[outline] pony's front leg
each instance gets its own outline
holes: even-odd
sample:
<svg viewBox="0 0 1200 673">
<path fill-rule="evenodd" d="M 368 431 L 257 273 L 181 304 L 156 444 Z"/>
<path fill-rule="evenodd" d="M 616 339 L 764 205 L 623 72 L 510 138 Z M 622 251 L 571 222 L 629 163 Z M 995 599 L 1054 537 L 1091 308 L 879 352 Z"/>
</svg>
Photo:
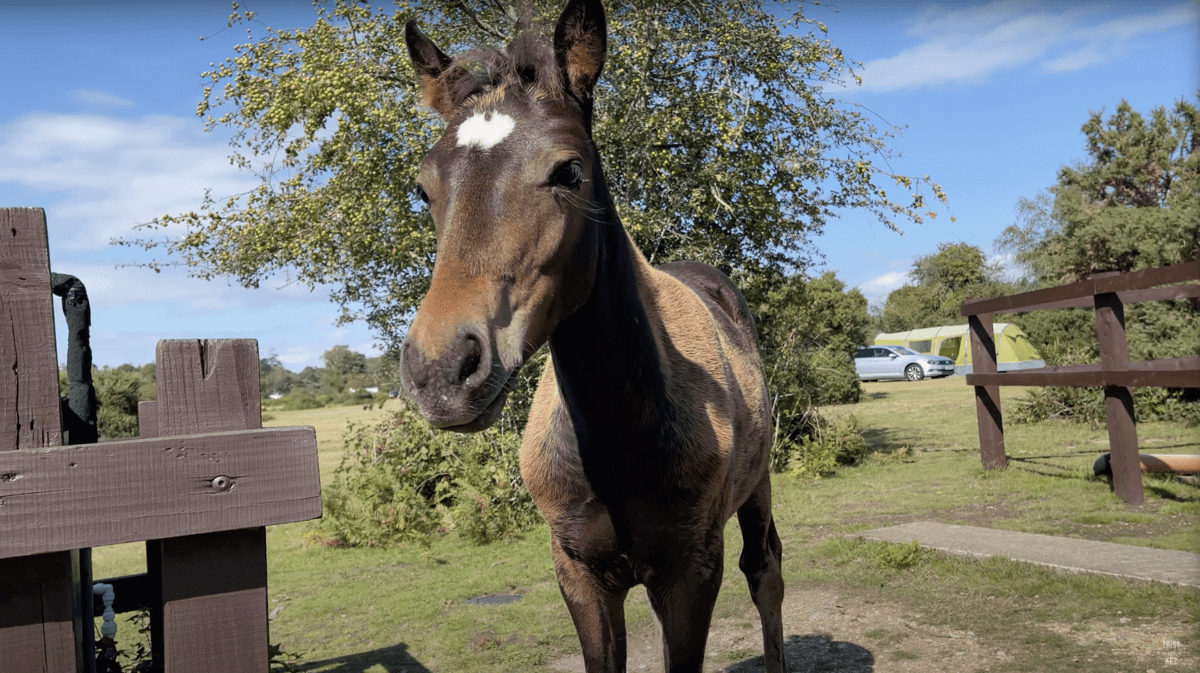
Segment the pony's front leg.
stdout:
<svg viewBox="0 0 1200 673">
<path fill-rule="evenodd" d="M 665 673 L 701 673 L 713 608 L 721 585 L 723 573 L 723 530 L 719 529 L 709 539 L 694 548 L 692 552 L 676 560 L 672 565 L 646 583 L 647 594 L 662 631 L 664 664 Z"/>
<path fill-rule="evenodd" d="M 616 586 L 606 587 L 600 577 L 582 561 L 570 558 L 555 538 L 552 544 L 552 555 L 559 587 L 573 620 L 581 645 L 587 673 L 623 673 L 626 669 L 626 634 L 624 614 L 624 602 L 629 589 Z"/>
</svg>

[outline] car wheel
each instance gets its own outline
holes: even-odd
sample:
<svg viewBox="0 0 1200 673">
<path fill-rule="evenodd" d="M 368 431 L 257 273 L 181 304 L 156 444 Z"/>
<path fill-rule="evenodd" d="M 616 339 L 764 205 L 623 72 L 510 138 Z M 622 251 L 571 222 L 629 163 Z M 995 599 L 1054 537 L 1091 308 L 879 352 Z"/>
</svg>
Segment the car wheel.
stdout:
<svg viewBox="0 0 1200 673">
<path fill-rule="evenodd" d="M 906 378 L 911 381 L 918 381 L 924 378 L 924 373 L 920 366 L 916 364 L 910 364 L 905 369 Z"/>
</svg>

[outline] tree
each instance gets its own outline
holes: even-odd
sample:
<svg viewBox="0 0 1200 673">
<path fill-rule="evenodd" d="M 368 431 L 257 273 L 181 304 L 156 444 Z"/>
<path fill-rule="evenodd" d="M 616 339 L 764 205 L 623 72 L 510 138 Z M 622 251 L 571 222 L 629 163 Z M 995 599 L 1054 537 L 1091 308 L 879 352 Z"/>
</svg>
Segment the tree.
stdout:
<svg viewBox="0 0 1200 673">
<path fill-rule="evenodd" d="M 777 467 L 804 436 L 810 435 L 818 421 L 814 406 L 859 402 L 862 390 L 855 371 L 852 356 L 855 347 L 865 342 L 868 322 L 867 301 L 859 290 L 846 288 L 833 272 L 827 272 L 814 279 L 800 274 L 762 282 L 772 288 L 761 305 L 753 306 L 760 317 L 757 325 L 774 414 L 776 439 L 784 441 L 776 450 Z"/>
<path fill-rule="evenodd" d="M 926 209 L 925 190 L 944 202 L 942 190 L 931 180 L 890 173 L 888 140 L 896 129 L 877 130 L 860 110 L 841 104 L 825 92 L 855 75 L 837 48 L 824 39 L 825 27 L 796 12 L 783 22 L 762 2 L 663 3 L 641 0 L 609 8 L 609 58 L 599 87 L 594 132 L 620 213 L 638 245 L 655 264 L 686 257 L 716 264 L 740 281 L 763 271 L 781 279 L 785 270 L 803 267 L 811 253 L 808 239 L 842 208 L 866 208 L 887 226 L 936 214 Z M 248 287 L 280 272 L 304 283 L 328 285 L 346 320 L 364 318 L 394 347 L 427 285 L 434 252 L 433 229 L 424 211 L 416 207 L 414 179 L 424 153 L 440 133 L 441 120 L 419 111 L 417 86 L 403 46 L 403 21 L 414 17 L 434 40 L 453 53 L 467 46 L 505 42 L 525 25 L 550 26 L 562 3 L 557 0 L 536 0 L 524 16 L 509 2 L 416 3 L 397 0 L 393 14 L 350 0 L 318 5 L 315 25 L 297 30 L 272 29 L 203 76 L 208 81 L 198 112 L 209 127 L 233 130 L 234 162 L 261 180 L 248 194 L 209 197 L 200 211 L 164 216 L 147 225 L 166 236 L 119 241 L 164 251 L 200 277 L 232 276 Z M 253 12 L 235 10 L 229 25 L 254 22 Z M 903 197 L 889 196 L 883 187 L 899 186 Z"/>
<path fill-rule="evenodd" d="M 93 368 L 92 372 L 97 402 L 97 427 L 99 435 L 102 439 L 111 439 L 138 436 L 138 403 L 142 398 L 140 391 L 143 383 L 140 369 L 125 364 L 115 368 Z"/>
<path fill-rule="evenodd" d="M 1179 99 L 1172 108 L 1156 107 L 1146 117 L 1122 100 L 1110 116 L 1094 111 L 1082 126 L 1088 158 L 1061 169 L 1056 184 L 1032 199 L 1022 199 L 1017 206 L 1019 222 L 1007 228 L 995 243 L 998 249 L 1011 251 L 1031 283 L 1043 288 L 1076 281 L 1099 271 L 1129 272 L 1200 258 L 1200 91 L 1195 102 Z M 1125 310 L 1130 359 L 1174 358 L 1200 355 L 1200 301 L 1177 300 L 1131 304 Z M 1050 365 L 1098 360 L 1097 344 L 1090 310 L 1041 311 L 1014 318 L 1038 345 Z M 1029 416 L 1066 415 L 1102 423 L 1103 408 L 1093 403 L 1097 392 L 1054 388 L 1031 391 L 1025 404 Z M 1200 421 L 1200 407 L 1183 403 L 1181 396 L 1158 389 L 1136 389 L 1135 402 L 1139 419 L 1173 417 Z M 1090 416 L 1080 406 L 1090 402 Z"/>
<path fill-rule="evenodd" d="M 1022 199 L 1017 206 L 1020 223 L 1008 227 L 996 242 L 998 248 L 1010 251 L 1034 282 L 1047 286 L 1076 281 L 1092 273 L 1107 271 L 1125 272 L 1200 258 L 1200 108 L 1200 91 L 1195 103 L 1179 99 L 1171 110 L 1156 106 L 1146 118 L 1123 100 L 1106 120 L 1102 112 L 1093 112 L 1081 129 L 1086 139 L 1088 159 L 1061 169 L 1057 183 L 1033 199 Z"/>
<path fill-rule="evenodd" d="M 939 244 L 937 252 L 916 258 L 909 275 L 912 282 L 891 292 L 885 302 L 880 318 L 881 329 L 886 332 L 904 331 L 925 327 L 966 322 L 958 312 L 964 300 L 973 297 L 999 296 L 1014 291 L 1014 287 L 1003 280 L 1001 267 L 988 262 L 983 252 L 979 247 L 964 242 Z"/>
<path fill-rule="evenodd" d="M 367 372 L 367 360 L 365 355 L 350 350 L 347 345 L 337 345 L 323 353 L 322 358 L 325 366 L 320 378 L 322 387 L 331 392 L 343 392 L 353 379 L 363 379 Z"/>
<path fill-rule="evenodd" d="M 285 368 L 277 356 L 273 355 L 266 358 L 259 358 L 259 374 L 261 395 L 265 397 L 272 395 L 282 395 L 288 393 L 296 383 L 296 375 Z"/>
</svg>

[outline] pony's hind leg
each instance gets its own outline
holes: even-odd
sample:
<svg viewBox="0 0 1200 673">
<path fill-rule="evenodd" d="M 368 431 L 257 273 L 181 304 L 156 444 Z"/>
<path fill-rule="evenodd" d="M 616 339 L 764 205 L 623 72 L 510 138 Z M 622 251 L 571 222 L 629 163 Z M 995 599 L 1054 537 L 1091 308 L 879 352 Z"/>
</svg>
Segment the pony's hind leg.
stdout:
<svg viewBox="0 0 1200 673">
<path fill-rule="evenodd" d="M 764 644 L 764 656 L 766 671 L 770 673 L 784 673 L 786 666 L 783 649 L 782 606 L 784 590 L 781 568 L 782 546 L 771 515 L 771 494 L 769 477 L 765 477 L 750 498 L 737 512 L 744 545 L 740 558 L 739 567 L 746 576 L 752 599 L 760 615 Z"/>
</svg>

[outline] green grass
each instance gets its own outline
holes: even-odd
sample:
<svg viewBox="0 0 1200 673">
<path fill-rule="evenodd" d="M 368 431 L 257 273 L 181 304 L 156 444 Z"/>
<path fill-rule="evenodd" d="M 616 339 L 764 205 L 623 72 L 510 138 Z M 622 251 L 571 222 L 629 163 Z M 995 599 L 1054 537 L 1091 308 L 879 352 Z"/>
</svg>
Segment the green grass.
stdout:
<svg viewBox="0 0 1200 673">
<path fill-rule="evenodd" d="M 991 652 L 1004 651 L 1004 658 L 990 662 L 990 671 L 1063 670 L 1121 671 L 1171 668 L 1104 642 L 1083 644 L 1070 634 L 1088 634 L 1125 625 L 1195 634 L 1200 623 L 1200 592 L 1164 585 L 1088 575 L 1072 575 L 1000 559 L 980 561 L 951 557 L 911 546 L 851 541 L 844 536 L 867 529 L 920 520 L 1062 535 L 1199 552 L 1200 489 L 1194 481 L 1168 477 L 1146 477 L 1146 503 L 1133 508 L 1114 497 L 1106 480 L 1092 477 L 1091 462 L 1108 448 L 1106 431 L 1057 423 L 1006 427 L 1009 469 L 983 471 L 978 457 L 973 395 L 960 377 L 946 380 L 865 384 L 868 398 L 861 404 L 822 410 L 828 415 L 855 413 L 874 451 L 865 464 L 817 481 L 777 474 L 774 481 L 775 517 L 783 543 L 785 580 L 790 591 L 826 590 L 911 614 L 911 622 L 970 632 Z M 271 641 L 303 656 L 303 671 L 387 673 L 421 665 L 428 671 L 528 671 L 578 649 L 578 642 L 552 574 L 547 527 L 541 526 L 516 539 L 476 548 L 453 537 L 436 538 L 428 548 L 338 549 L 313 544 L 311 522 L 269 528 L 269 609 L 280 608 L 271 626 Z M 316 425 L 323 483 L 327 484 L 340 460 L 346 421 L 365 421 L 384 412 L 349 408 L 274 413 L 268 425 Z M 738 565 L 740 539 L 734 520 L 727 529 L 725 580 L 714 616 L 758 626 Z M 881 626 L 868 630 L 860 645 L 882 662 L 917 663 L 928 660 L 908 634 Z M 1173 424 L 1139 425 L 1139 440 L 1156 453 L 1200 453 L 1200 430 Z M 140 544 L 96 549 L 97 577 L 138 571 Z M 645 599 L 635 590 L 626 606 L 631 634 L 651 629 Z M 516 591 L 522 600 L 502 606 L 474 606 L 462 601 L 476 595 Z M 1194 635 L 1179 637 L 1180 661 L 1200 661 L 1200 645 Z M 749 657 L 748 641 L 721 655 L 735 662 Z M 1004 389 L 1002 405 L 1019 393 Z"/>
</svg>

